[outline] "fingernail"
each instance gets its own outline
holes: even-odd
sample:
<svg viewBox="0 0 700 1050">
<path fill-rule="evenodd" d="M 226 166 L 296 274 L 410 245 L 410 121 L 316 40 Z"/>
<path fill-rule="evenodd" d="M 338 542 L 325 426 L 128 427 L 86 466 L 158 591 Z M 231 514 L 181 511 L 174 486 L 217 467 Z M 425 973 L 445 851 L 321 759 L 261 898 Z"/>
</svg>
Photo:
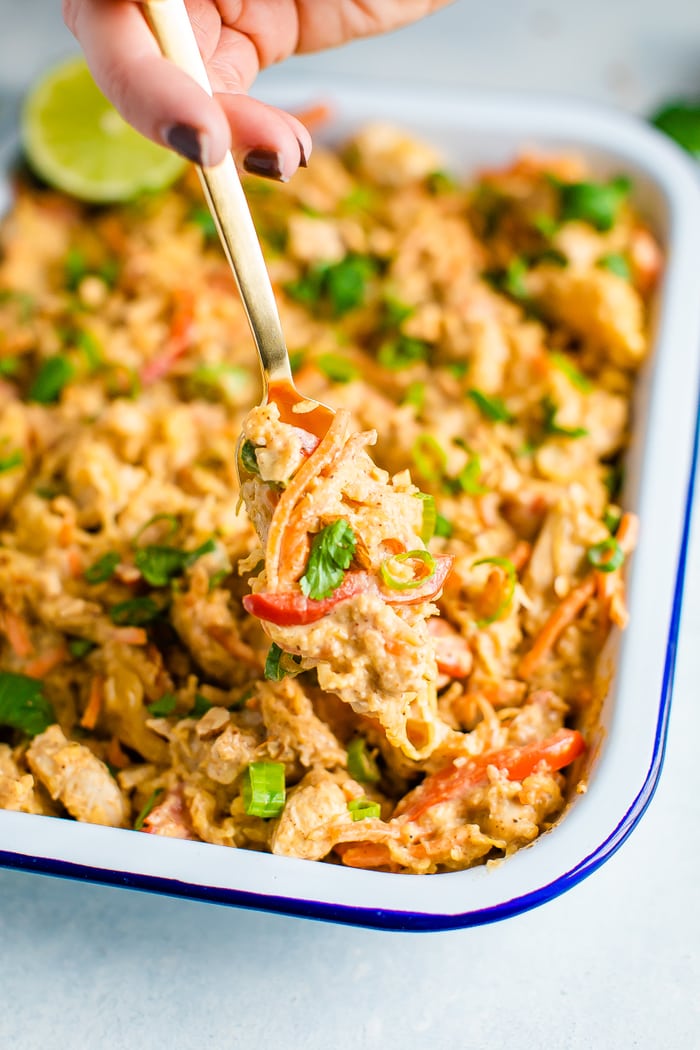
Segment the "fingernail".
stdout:
<svg viewBox="0 0 700 1050">
<path fill-rule="evenodd" d="M 249 151 L 243 159 L 243 167 L 246 172 L 279 181 L 286 181 L 282 174 L 282 158 L 280 153 L 263 148 L 256 148 Z"/>
<path fill-rule="evenodd" d="M 174 124 L 166 127 L 163 132 L 163 137 L 170 147 L 189 160 L 197 164 L 206 166 L 208 161 L 208 144 L 206 138 L 198 129 L 186 124 Z"/>
<path fill-rule="evenodd" d="M 299 163 L 301 167 L 306 168 L 308 167 L 307 159 L 303 145 L 301 140 L 297 139 L 299 147 L 300 157 L 300 161 Z"/>
</svg>

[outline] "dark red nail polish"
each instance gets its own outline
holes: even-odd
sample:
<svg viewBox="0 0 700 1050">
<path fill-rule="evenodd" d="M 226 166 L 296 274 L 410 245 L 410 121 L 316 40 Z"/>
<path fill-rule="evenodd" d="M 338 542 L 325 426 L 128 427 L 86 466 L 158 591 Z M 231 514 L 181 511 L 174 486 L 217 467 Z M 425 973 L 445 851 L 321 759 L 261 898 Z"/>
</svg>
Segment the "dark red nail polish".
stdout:
<svg viewBox="0 0 700 1050">
<path fill-rule="evenodd" d="M 170 147 L 190 161 L 202 165 L 207 163 L 205 144 L 200 130 L 185 124 L 174 124 L 164 129 L 163 137 Z"/>
<path fill-rule="evenodd" d="M 307 160 L 303 145 L 301 140 L 297 139 L 299 147 L 300 157 L 300 167 L 307 168 Z"/>
<path fill-rule="evenodd" d="M 280 153 L 263 148 L 254 148 L 247 153 L 243 160 L 243 167 L 246 172 L 278 181 L 282 179 L 282 159 Z"/>
</svg>

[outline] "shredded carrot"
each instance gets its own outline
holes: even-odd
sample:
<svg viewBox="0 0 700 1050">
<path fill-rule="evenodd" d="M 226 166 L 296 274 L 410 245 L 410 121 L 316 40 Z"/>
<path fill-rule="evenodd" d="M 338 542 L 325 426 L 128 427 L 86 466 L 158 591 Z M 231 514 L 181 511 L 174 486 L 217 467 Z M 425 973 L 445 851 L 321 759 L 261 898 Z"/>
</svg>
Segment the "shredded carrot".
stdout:
<svg viewBox="0 0 700 1050">
<path fill-rule="evenodd" d="M 89 696 L 87 705 L 80 720 L 80 724 L 84 729 L 93 730 L 95 727 L 102 707 L 104 696 L 104 680 L 101 676 L 97 675 L 91 681 Z"/>
<path fill-rule="evenodd" d="M 81 552 L 74 547 L 66 552 L 66 557 L 69 573 L 75 579 L 81 577 L 84 569 L 84 564 Z"/>
<path fill-rule="evenodd" d="M 147 385 L 156 381 L 168 375 L 178 358 L 189 349 L 192 343 L 194 332 L 194 312 L 195 300 L 192 291 L 188 289 L 182 289 L 177 292 L 167 343 L 162 352 L 158 354 L 142 367 L 140 374 L 141 381 Z"/>
<path fill-rule="evenodd" d="M 268 535 L 266 557 L 266 569 L 269 590 L 274 591 L 279 588 L 282 560 L 283 537 L 290 523 L 293 511 L 304 491 L 313 479 L 336 458 L 345 440 L 349 424 L 349 412 L 339 411 L 333 418 L 327 432 L 315 450 L 301 465 L 280 498 L 272 518 Z"/>
<path fill-rule="evenodd" d="M 120 769 L 127 767 L 130 763 L 129 759 L 122 749 L 119 741 L 117 737 L 113 736 L 110 740 L 106 748 L 105 757 L 108 763 L 115 768 Z"/>
<path fill-rule="evenodd" d="M 344 865 L 357 868 L 377 868 L 391 865 L 391 855 L 387 846 L 381 843 L 365 842 L 354 844 L 339 844 L 334 848 L 341 857 Z"/>
<path fill-rule="evenodd" d="M 42 678 L 68 659 L 68 652 L 65 645 L 61 644 L 44 653 L 44 654 L 28 662 L 24 667 L 24 673 L 31 677 L 38 678 Z"/>
<path fill-rule="evenodd" d="M 148 643 L 148 636 L 146 631 L 143 627 L 127 626 L 114 628 L 112 635 L 113 640 L 123 644 L 140 646 Z"/>
<path fill-rule="evenodd" d="M 547 655 L 568 625 L 574 621 L 594 594 L 596 589 L 595 573 L 591 573 L 567 595 L 546 621 L 530 650 L 521 661 L 518 671 L 519 677 L 523 679 L 529 679 Z"/>
<path fill-rule="evenodd" d="M 69 518 L 63 519 L 63 521 L 58 531 L 57 537 L 58 545 L 64 548 L 69 546 L 73 539 L 75 528 L 75 522 Z"/>
<path fill-rule="evenodd" d="M 509 559 L 518 573 L 519 573 L 525 568 L 529 561 L 532 553 L 532 545 L 525 540 L 519 540 L 516 544 L 509 556 Z"/>
<path fill-rule="evenodd" d="M 0 620 L 0 626 L 3 630 L 15 654 L 21 658 L 26 658 L 34 652 L 34 648 L 31 638 L 28 624 L 22 616 L 10 609 L 5 609 Z"/>
<path fill-rule="evenodd" d="M 297 111 L 294 115 L 309 131 L 313 133 L 332 119 L 333 115 L 333 108 L 330 104 L 321 102 L 311 106 L 301 111 Z"/>
</svg>

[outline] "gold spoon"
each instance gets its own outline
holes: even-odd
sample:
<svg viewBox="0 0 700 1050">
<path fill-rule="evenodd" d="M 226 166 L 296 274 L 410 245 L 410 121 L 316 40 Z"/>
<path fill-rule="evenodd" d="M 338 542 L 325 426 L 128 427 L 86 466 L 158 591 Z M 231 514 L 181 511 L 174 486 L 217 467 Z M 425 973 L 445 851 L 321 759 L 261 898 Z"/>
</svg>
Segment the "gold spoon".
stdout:
<svg viewBox="0 0 700 1050">
<path fill-rule="evenodd" d="M 230 151 L 220 164 L 210 167 L 197 167 L 204 194 L 213 217 L 226 255 L 234 274 L 260 359 L 263 379 L 263 404 L 273 402 L 278 406 L 282 421 L 304 428 L 320 439 L 324 436 L 334 415 L 332 410 L 320 402 L 304 397 L 294 386 L 288 354 L 273 290 L 244 192 Z M 194 79 L 209 95 L 213 94 L 206 70 L 185 5 L 184 0 L 146 0 L 142 6 L 163 55 Z M 240 480 L 240 454 L 235 457 Z"/>
</svg>

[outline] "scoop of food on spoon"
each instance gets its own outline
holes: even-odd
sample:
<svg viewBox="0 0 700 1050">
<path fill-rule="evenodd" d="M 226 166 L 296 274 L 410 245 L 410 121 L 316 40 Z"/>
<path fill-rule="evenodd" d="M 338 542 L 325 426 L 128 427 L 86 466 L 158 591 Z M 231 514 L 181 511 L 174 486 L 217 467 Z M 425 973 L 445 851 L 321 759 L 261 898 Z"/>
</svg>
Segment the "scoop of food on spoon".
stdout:
<svg viewBox="0 0 700 1050">
<path fill-rule="evenodd" d="M 392 478 L 375 464 L 365 449 L 376 441 L 376 433 L 352 433 L 348 412 L 338 412 L 296 391 L 272 285 L 231 153 L 218 166 L 198 169 L 204 192 L 237 282 L 261 362 L 264 388 L 262 404 L 247 414 L 236 454 L 243 499 L 264 551 L 263 568 L 252 581 L 253 592 L 244 599 L 245 610 L 259 618 L 272 643 L 265 674 L 273 678 L 316 668 L 319 685 L 380 724 L 390 742 L 412 759 L 421 759 L 432 753 L 450 732 L 437 716 L 437 666 L 433 636 L 426 626 L 452 564 L 452 557 L 434 557 L 427 549 L 434 509 L 403 473 Z M 143 7 L 162 52 L 211 94 L 209 80 L 183 0 L 148 0 Z"/>
</svg>

